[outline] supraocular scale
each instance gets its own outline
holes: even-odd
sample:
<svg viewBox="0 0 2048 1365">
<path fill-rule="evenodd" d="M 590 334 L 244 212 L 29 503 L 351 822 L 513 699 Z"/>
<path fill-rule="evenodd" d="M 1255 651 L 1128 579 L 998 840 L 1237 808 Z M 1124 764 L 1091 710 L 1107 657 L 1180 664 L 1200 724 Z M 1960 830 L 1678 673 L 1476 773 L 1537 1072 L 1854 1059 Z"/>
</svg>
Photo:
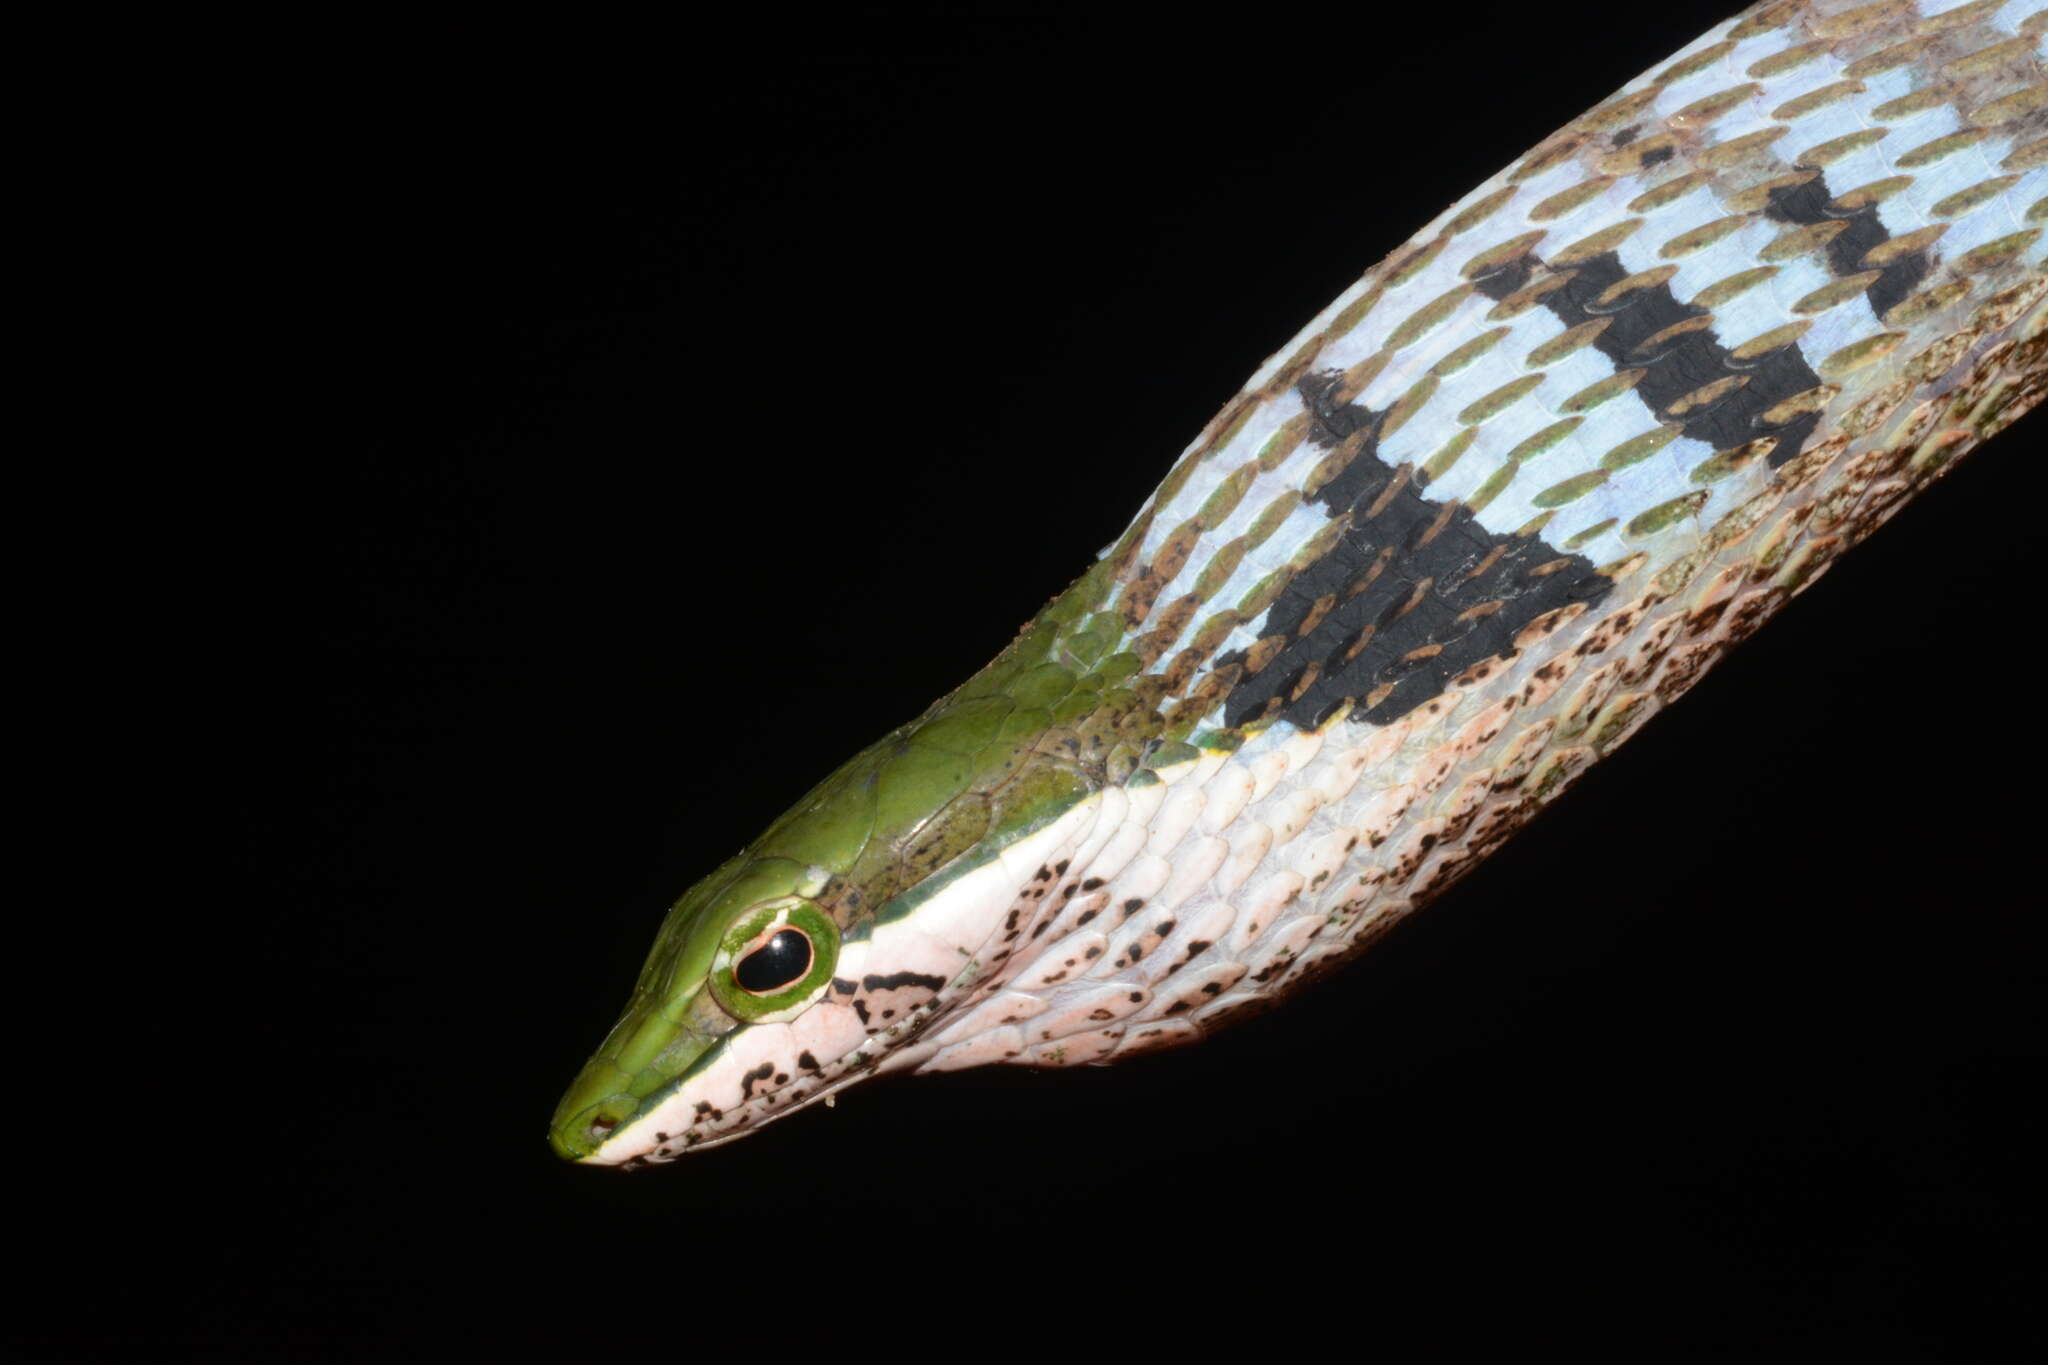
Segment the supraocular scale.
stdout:
<svg viewBox="0 0 2048 1365">
<path fill-rule="evenodd" d="M 607 1165 L 653 1162 L 732 1138 L 876 1071 L 1106 1062 L 1190 1041 L 1338 962 L 1456 879 L 1965 452 L 2030 409 L 2044 386 L 2048 129 L 2043 0 L 1791 1 L 1732 18 L 1541 144 L 1397 249 L 1275 355 L 1185 452 L 1126 533 L 986 670 L 845 766 L 674 906 L 623 1018 L 560 1105 L 550 1137 L 564 1156 Z"/>
</svg>

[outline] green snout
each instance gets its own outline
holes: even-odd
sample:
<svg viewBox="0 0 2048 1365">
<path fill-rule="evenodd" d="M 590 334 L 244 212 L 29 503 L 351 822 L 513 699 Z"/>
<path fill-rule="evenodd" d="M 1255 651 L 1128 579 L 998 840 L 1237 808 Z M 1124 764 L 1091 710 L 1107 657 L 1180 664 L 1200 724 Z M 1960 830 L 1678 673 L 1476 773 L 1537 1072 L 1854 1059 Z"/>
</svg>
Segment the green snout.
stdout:
<svg viewBox="0 0 2048 1365">
<path fill-rule="evenodd" d="M 622 1018 L 564 1095 L 551 1122 L 548 1141 L 557 1154 L 568 1161 L 585 1161 L 596 1155 L 609 1139 L 677 1082 L 685 1078 L 735 1023 L 700 991 L 679 1009 L 635 1008 Z"/>
</svg>

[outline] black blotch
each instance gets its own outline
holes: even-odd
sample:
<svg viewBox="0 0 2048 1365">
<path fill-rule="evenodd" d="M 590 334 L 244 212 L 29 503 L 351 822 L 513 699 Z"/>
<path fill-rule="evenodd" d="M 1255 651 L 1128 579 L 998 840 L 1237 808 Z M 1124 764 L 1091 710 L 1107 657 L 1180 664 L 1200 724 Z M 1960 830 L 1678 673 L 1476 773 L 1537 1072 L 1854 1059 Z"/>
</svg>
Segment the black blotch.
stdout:
<svg viewBox="0 0 2048 1365">
<path fill-rule="evenodd" d="M 1797 456 L 1819 422 L 1819 413 L 1805 411 L 1780 427 L 1764 427 L 1760 415 L 1782 401 L 1821 384 L 1796 344 L 1782 346 L 1749 361 L 1736 361 L 1709 328 L 1699 328 L 1659 343 L 1653 354 L 1644 352 L 1644 342 L 1678 323 L 1707 315 L 1709 310 L 1678 301 L 1666 286 L 1638 287 L 1607 306 L 1595 301 L 1628 273 L 1616 254 L 1608 251 L 1575 267 L 1565 285 L 1546 294 L 1541 302 L 1569 328 L 1602 316 L 1611 320 L 1593 345 L 1619 368 L 1644 367 L 1645 373 L 1634 389 L 1640 400 L 1662 416 L 1675 401 L 1729 374 L 1745 374 L 1749 383 L 1677 419 L 1683 435 L 1721 452 L 1766 435 L 1778 438 L 1768 460 L 1774 468 Z"/>
<path fill-rule="evenodd" d="M 1831 272 L 1840 278 L 1864 272 L 1863 259 L 1871 250 L 1891 239 L 1875 204 L 1867 204 L 1847 214 L 1832 208 L 1832 195 L 1823 176 L 1818 175 L 1796 186 L 1780 187 L 1769 192 L 1766 217 L 1797 226 L 1839 221 L 1847 225 L 1827 243 L 1826 254 Z M 1880 317 L 1918 287 L 1932 267 L 1926 250 L 1908 254 L 1881 268 L 1880 277 L 1865 290 L 1871 309 Z"/>
<path fill-rule="evenodd" d="M 871 974 L 864 977 L 862 983 L 865 989 L 871 992 L 900 989 L 909 986 L 915 986 L 936 992 L 945 986 L 944 979 L 940 976 L 903 971 L 884 976 Z"/>
<path fill-rule="evenodd" d="M 1352 459 L 1314 495 L 1334 516 L 1356 511 L 1362 519 L 1320 559 L 1297 574 L 1269 609 L 1261 633 L 1290 639 L 1265 669 L 1241 679 L 1225 701 L 1225 724 L 1239 726 L 1277 706 L 1277 716 L 1301 728 L 1315 728 L 1340 704 L 1389 687 L 1378 703 L 1353 714 L 1376 724 L 1388 724 L 1441 694 L 1452 678 L 1484 660 L 1510 651 L 1514 636 L 1538 616 L 1576 601 L 1597 601 L 1613 587 L 1584 556 L 1566 555 L 1534 536 L 1496 535 L 1468 509 L 1428 499 L 1422 478 L 1384 463 L 1369 433 Z M 1328 444 L 1361 432 L 1376 433 L 1382 416 L 1352 404 L 1334 406 L 1329 397 L 1341 377 L 1335 372 L 1305 376 L 1296 387 L 1314 419 L 1309 439 Z M 1526 257 L 1482 279 L 1480 289 L 1503 298 L 1529 277 L 1534 265 Z M 1301 632 L 1319 599 L 1332 595 L 1339 601 L 1307 635 Z M 1561 557 L 1569 561 L 1563 569 L 1535 577 L 1528 571 Z M 1311 663 L 1322 669 L 1308 688 L 1293 695 Z M 1504 604 L 1490 614 L 1464 617 L 1466 611 L 1495 601 Z M 1369 625 L 1375 632 L 1364 649 L 1345 657 Z M 1390 546 L 1399 551 L 1375 577 L 1371 571 Z M 1218 657 L 1217 667 L 1245 661 L 1242 650 Z M 1431 586 L 1417 598 L 1417 585 L 1427 578 Z"/>
<path fill-rule="evenodd" d="M 744 1073 L 742 1077 L 742 1097 L 743 1101 L 751 1098 L 753 1089 L 757 1083 L 767 1080 L 774 1075 L 775 1070 L 773 1062 L 764 1062 L 757 1067 Z"/>
</svg>

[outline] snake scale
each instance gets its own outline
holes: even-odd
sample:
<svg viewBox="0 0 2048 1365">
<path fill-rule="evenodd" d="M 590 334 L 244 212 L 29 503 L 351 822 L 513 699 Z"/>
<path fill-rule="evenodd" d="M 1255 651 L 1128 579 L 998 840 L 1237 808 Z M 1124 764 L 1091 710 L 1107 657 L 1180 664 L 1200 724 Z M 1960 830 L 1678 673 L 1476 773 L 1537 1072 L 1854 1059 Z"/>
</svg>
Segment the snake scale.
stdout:
<svg viewBox="0 0 2048 1365">
<path fill-rule="evenodd" d="M 968 682 L 840 768 L 669 910 L 622 1018 L 563 1098 L 550 1132 L 559 1154 L 589 1164 L 641 1166 L 730 1140 L 876 1073 L 1106 1063 L 1194 1041 L 1331 969 L 1454 882 L 1956 460 L 2032 408 L 2047 384 L 2048 0 L 1776 0 L 1726 21 L 1544 141 L 1412 236 L 1271 357 L 1185 451 L 1123 535 Z"/>
</svg>

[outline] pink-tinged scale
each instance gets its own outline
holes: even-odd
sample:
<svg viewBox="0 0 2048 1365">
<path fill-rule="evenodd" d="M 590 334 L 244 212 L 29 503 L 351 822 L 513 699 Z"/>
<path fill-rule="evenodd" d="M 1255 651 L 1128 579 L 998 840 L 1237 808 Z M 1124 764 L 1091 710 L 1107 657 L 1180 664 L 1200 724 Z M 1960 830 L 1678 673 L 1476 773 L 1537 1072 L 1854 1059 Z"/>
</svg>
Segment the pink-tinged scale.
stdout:
<svg viewBox="0 0 2048 1365">
<path fill-rule="evenodd" d="M 1143 824 L 1128 814 L 1117 824 L 1114 832 L 1088 866 L 1087 876 L 1107 882 L 1117 878 L 1126 871 L 1139 856 L 1149 837 L 1149 833 Z"/>
<path fill-rule="evenodd" d="M 943 1072 L 1003 1063 L 1023 1056 L 1027 1045 L 1021 1028 L 1014 1026 L 1000 1026 L 970 1037 L 960 1042 L 944 1045 L 921 1063 L 920 1070 L 927 1072 Z"/>
<path fill-rule="evenodd" d="M 1245 959 L 1247 974 L 1251 980 L 1262 983 L 1286 965 L 1324 929 L 1326 923 L 1322 915 L 1315 914 L 1298 916 L 1279 925 Z"/>
<path fill-rule="evenodd" d="M 1410 783 L 1384 789 L 1371 795 L 1354 816 L 1354 830 L 1368 846 L 1376 848 L 1388 839 L 1415 800 L 1418 793 L 1417 785 Z"/>
<path fill-rule="evenodd" d="M 1138 979 L 1155 984 L 1183 970 L 1212 952 L 1233 926 L 1237 917 L 1236 907 L 1226 900 L 1212 899 L 1183 913 L 1174 932 L 1158 951 L 1146 958 L 1139 968 Z"/>
<path fill-rule="evenodd" d="M 1116 903 L 1113 912 L 1128 915 L 1132 909 L 1132 902 L 1146 903 L 1166 884 L 1173 871 L 1172 865 L 1162 858 L 1152 853 L 1145 853 L 1136 858 L 1123 875 L 1116 881 L 1111 897 Z"/>
<path fill-rule="evenodd" d="M 1438 814 L 1445 824 L 1444 837 L 1446 842 L 1456 839 L 1456 832 L 1470 821 L 1490 794 L 1495 776 L 1494 770 L 1486 769 L 1474 774 L 1444 798 L 1438 809 Z"/>
<path fill-rule="evenodd" d="M 1171 1017 L 1192 1011 L 1219 997 L 1247 975 L 1248 969 L 1244 964 L 1232 961 L 1222 961 L 1186 971 L 1172 978 L 1169 984 L 1158 991 L 1139 1016 L 1146 1019 Z"/>
<path fill-rule="evenodd" d="M 1048 1067 L 1073 1066 L 1091 1064 L 1105 1059 L 1115 1052 L 1126 1031 L 1124 1026 L 1116 1025 L 1029 1047 L 1025 1054 L 1025 1064 Z"/>
<path fill-rule="evenodd" d="M 1077 979 L 1090 973 L 1098 963 L 1108 960 L 1110 940 L 1106 934 L 1090 929 L 1069 936 L 1057 942 L 1041 954 L 1032 968 L 1018 975 L 1011 984 L 1021 991 L 1043 991 L 1063 982 Z"/>
<path fill-rule="evenodd" d="M 1096 975 L 1113 976 L 1132 968 L 1157 950 L 1178 926 L 1178 922 L 1169 911 L 1157 911 L 1147 908 L 1133 915 L 1132 919 L 1110 939 L 1107 949 L 1096 970 Z"/>
<path fill-rule="evenodd" d="M 1215 874 L 1214 889 L 1219 898 L 1229 898 L 1260 866 L 1273 845 L 1273 830 L 1262 822 L 1252 820 L 1241 822 L 1233 831 L 1233 838 L 1229 853 Z"/>
<path fill-rule="evenodd" d="M 1273 831 L 1275 845 L 1282 846 L 1290 844 L 1306 829 L 1320 807 L 1320 796 L 1313 788 L 1290 790 L 1265 816 Z"/>
<path fill-rule="evenodd" d="M 1021 990 L 1010 990 L 985 1000 L 936 1035 L 936 1041 L 950 1045 L 1002 1027 L 1021 1024 L 1044 1012 L 1050 1006 L 1045 996 Z"/>
<path fill-rule="evenodd" d="M 1153 996 L 1148 988 L 1124 983 L 1111 983 L 1060 997 L 1052 1008 L 1023 1027 L 1023 1036 L 1032 1045 L 1068 1038 L 1140 1012 Z"/>
<path fill-rule="evenodd" d="M 1222 771 L 1205 786 L 1206 802 L 1201 818 L 1201 828 L 1206 834 L 1216 834 L 1230 827 L 1240 816 L 1252 799 L 1255 783 L 1248 771 L 1239 768 Z"/>
<path fill-rule="evenodd" d="M 1127 1031 L 1115 1054 L 1116 1058 L 1120 1060 L 1192 1042 L 1201 1035 L 1195 1024 L 1178 1019 L 1135 1025 Z"/>
<path fill-rule="evenodd" d="M 1275 922 L 1286 908 L 1294 903 L 1302 891 L 1304 880 L 1298 873 L 1280 868 L 1268 874 L 1237 900 L 1239 915 L 1227 946 L 1233 953 L 1242 951 L 1258 940 L 1262 933 Z"/>
<path fill-rule="evenodd" d="M 1343 960 L 1352 950 L 1349 944 L 1331 942 L 1317 942 L 1310 945 L 1295 957 L 1284 970 L 1280 979 L 1285 984 L 1294 984 L 1318 974 L 1324 968 Z"/>
<path fill-rule="evenodd" d="M 1171 876 L 1150 899 L 1148 908 L 1160 912 L 1173 912 L 1198 893 L 1222 866 L 1228 855 L 1230 847 L 1227 841 L 1217 836 L 1196 836 L 1185 841 L 1176 852 Z"/>
<path fill-rule="evenodd" d="M 1292 870 L 1303 878 L 1304 887 L 1311 892 L 1318 891 L 1338 873 L 1360 841 L 1359 836 L 1347 829 L 1339 829 L 1323 835 L 1304 846 L 1290 850 L 1290 865 Z"/>
</svg>

